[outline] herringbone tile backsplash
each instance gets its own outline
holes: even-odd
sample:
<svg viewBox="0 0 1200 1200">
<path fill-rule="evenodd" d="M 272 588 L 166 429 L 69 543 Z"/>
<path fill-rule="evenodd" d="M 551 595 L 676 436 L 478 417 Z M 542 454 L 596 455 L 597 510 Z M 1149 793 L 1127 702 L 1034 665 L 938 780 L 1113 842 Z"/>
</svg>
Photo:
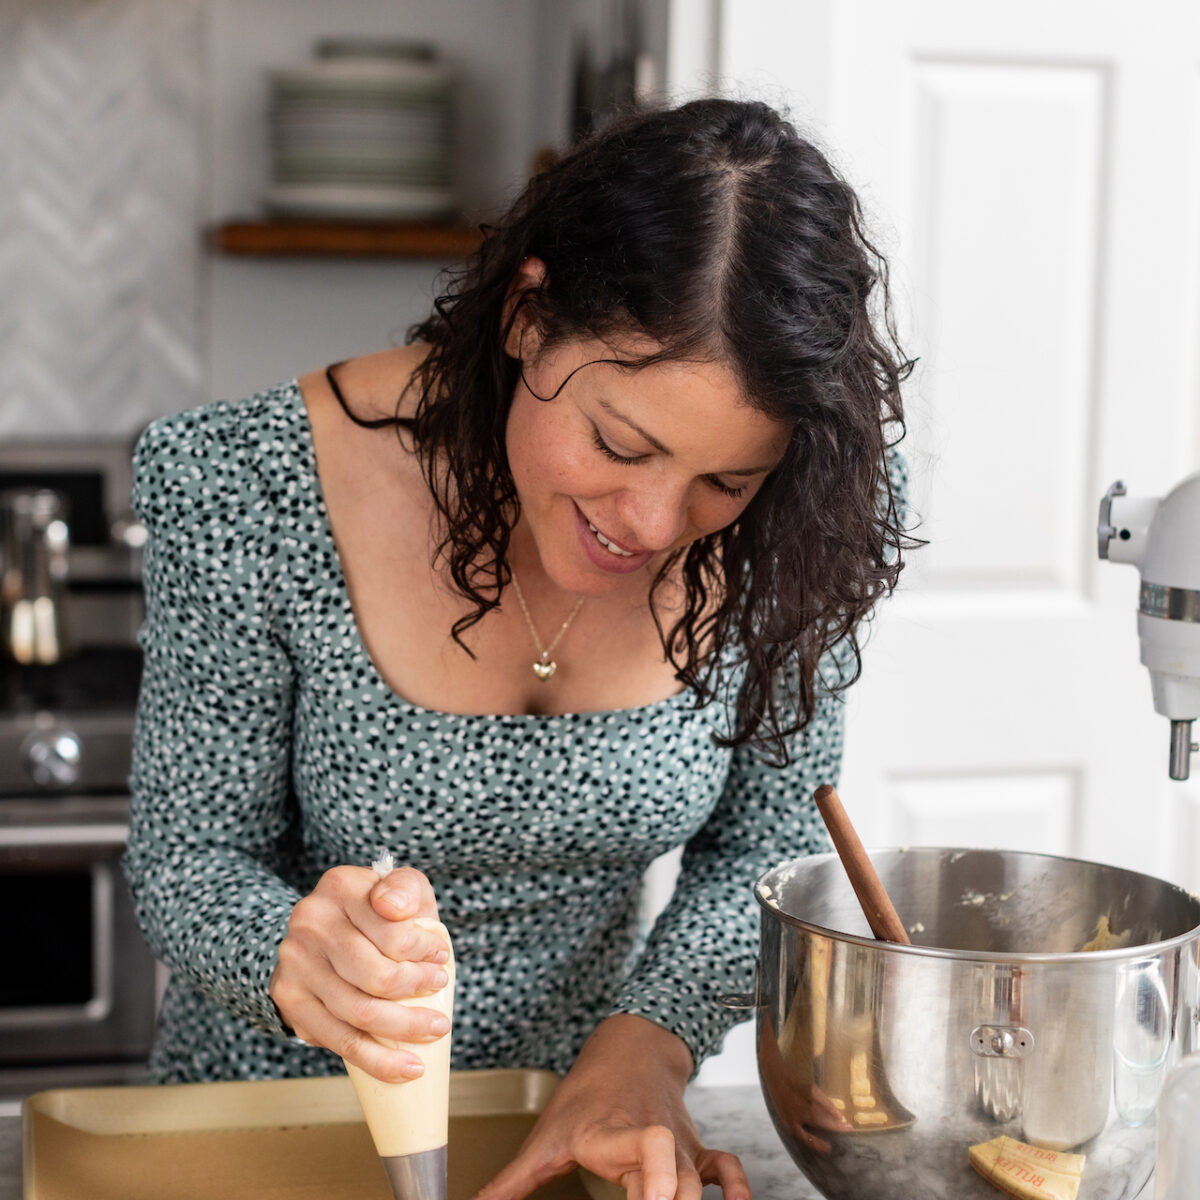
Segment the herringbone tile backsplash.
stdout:
<svg viewBox="0 0 1200 1200">
<path fill-rule="evenodd" d="M 202 77 L 202 0 L 0 0 L 0 437 L 131 434 L 149 419 L 198 401 L 202 385 L 200 220 Z"/>
</svg>

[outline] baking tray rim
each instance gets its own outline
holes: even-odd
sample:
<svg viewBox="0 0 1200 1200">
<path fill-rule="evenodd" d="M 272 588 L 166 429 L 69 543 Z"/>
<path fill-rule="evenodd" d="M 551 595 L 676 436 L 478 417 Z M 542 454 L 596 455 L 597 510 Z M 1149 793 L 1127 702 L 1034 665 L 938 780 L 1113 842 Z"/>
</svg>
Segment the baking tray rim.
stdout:
<svg viewBox="0 0 1200 1200">
<path fill-rule="evenodd" d="M 38 1112 L 88 1133 L 103 1135 L 293 1128 L 298 1125 L 358 1123 L 365 1120 L 351 1081 L 346 1074 L 288 1079 L 49 1089 L 29 1096 L 22 1103 L 23 1139 L 30 1137 L 32 1113 Z M 553 1071 L 538 1069 L 499 1068 L 500 1069 L 450 1072 L 450 1112 L 456 1116 L 483 1116 L 504 1113 L 539 1113 L 561 1080 Z"/>
<path fill-rule="evenodd" d="M 349 1076 L 335 1075 L 292 1079 L 51 1089 L 30 1095 L 22 1102 L 22 1194 L 25 1200 L 37 1200 L 37 1149 L 33 1131 L 33 1115 L 37 1112 L 92 1135 L 293 1128 L 297 1126 L 364 1123 L 363 1114 Z M 562 1078 L 546 1069 L 499 1068 L 450 1072 L 450 1110 L 452 1117 L 541 1113 Z M 577 1176 L 592 1200 L 624 1200 L 625 1190 L 581 1168 Z"/>
</svg>

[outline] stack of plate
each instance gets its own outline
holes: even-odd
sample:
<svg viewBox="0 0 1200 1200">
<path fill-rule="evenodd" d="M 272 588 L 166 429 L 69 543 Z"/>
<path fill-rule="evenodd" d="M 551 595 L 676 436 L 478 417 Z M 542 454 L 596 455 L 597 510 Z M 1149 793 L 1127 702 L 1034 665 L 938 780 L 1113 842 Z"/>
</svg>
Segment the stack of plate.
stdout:
<svg viewBox="0 0 1200 1200">
<path fill-rule="evenodd" d="M 315 64 L 271 72 L 270 134 L 272 179 L 264 200 L 271 210 L 281 215 L 370 219 L 430 219 L 452 215 L 458 204 L 453 182 L 452 80 L 431 47 L 422 44 L 338 39 L 319 42 Z"/>
</svg>

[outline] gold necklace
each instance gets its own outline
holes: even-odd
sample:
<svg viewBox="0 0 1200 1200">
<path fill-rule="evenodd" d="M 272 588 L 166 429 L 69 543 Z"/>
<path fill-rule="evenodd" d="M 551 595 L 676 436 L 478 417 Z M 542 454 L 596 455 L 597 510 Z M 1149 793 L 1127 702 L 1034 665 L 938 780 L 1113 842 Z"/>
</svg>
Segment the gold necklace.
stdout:
<svg viewBox="0 0 1200 1200">
<path fill-rule="evenodd" d="M 533 641 L 541 657 L 532 663 L 532 669 L 540 681 L 547 682 L 557 669 L 557 662 L 549 658 L 583 604 L 585 597 L 580 597 L 548 647 L 544 647 L 534 625 L 516 574 L 515 569 L 512 573 L 512 581 L 520 606 Z"/>
</svg>

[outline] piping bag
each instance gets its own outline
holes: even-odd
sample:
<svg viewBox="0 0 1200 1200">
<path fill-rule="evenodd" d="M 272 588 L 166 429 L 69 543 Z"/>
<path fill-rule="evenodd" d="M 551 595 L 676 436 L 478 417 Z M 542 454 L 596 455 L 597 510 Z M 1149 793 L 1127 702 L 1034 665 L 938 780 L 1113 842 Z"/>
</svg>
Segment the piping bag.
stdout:
<svg viewBox="0 0 1200 1200">
<path fill-rule="evenodd" d="M 451 1033 L 432 1043 L 406 1043 L 380 1039 L 382 1044 L 415 1052 L 426 1068 L 420 1077 L 398 1083 L 382 1082 L 343 1059 L 352 1081 L 370 1133 L 387 1175 L 395 1200 L 446 1200 L 449 1082 Z M 440 922 L 417 918 L 416 923 L 443 936 L 451 953 L 445 968 L 449 976 L 447 985 L 435 995 L 394 1001 L 399 1004 L 435 1009 L 452 1020 L 455 962 L 448 932 Z M 393 868 L 392 856 L 384 852 L 372 866 L 380 878 L 386 878 Z"/>
</svg>

